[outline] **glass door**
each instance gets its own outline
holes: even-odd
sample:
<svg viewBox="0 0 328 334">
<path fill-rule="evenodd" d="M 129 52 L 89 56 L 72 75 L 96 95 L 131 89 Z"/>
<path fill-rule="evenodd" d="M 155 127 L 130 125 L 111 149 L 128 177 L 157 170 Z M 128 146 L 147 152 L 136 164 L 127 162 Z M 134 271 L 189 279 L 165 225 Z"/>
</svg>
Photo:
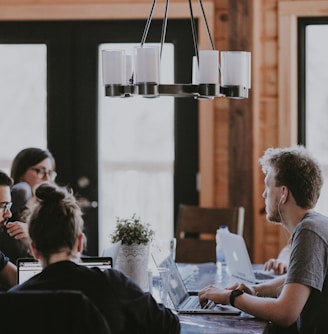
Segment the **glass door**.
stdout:
<svg viewBox="0 0 328 334">
<path fill-rule="evenodd" d="M 80 21 L 0 22 L 0 45 L 33 45 L 33 50 L 37 55 L 28 56 L 18 50 L 10 52 L 20 56 L 18 61 L 9 72 L 9 64 L 13 59 L 2 59 L 2 66 L 8 70 L 0 82 L 7 87 L 13 78 L 20 79 L 13 84 L 11 98 L 5 103 L 7 111 L 2 108 L 6 122 L 3 131 L 7 154 L 2 154 L 8 166 L 18 150 L 26 146 L 48 147 L 56 159 L 59 184 L 72 186 L 83 207 L 87 239 L 86 255 L 98 255 L 108 240 L 108 233 L 115 223 L 115 215 L 129 215 L 131 210 L 158 226 L 161 234 L 174 232 L 174 222 L 179 203 L 198 204 L 198 192 L 196 186 L 196 177 L 198 170 L 198 110 L 197 99 L 171 99 L 168 107 L 164 107 L 165 112 L 161 112 L 163 98 L 153 100 L 147 117 L 144 108 L 137 114 L 129 106 L 128 111 L 114 110 L 108 98 L 104 111 L 100 107 L 103 88 L 99 86 L 99 51 L 102 45 L 120 43 L 140 43 L 145 21 L 141 20 L 130 21 Z M 174 60 L 174 82 L 191 82 L 191 64 L 194 51 L 189 20 L 173 20 L 168 23 L 166 43 L 173 45 L 169 59 Z M 122 137 L 129 138 L 128 134 L 111 127 L 118 113 L 126 115 L 117 122 L 139 141 L 140 147 L 123 144 Z M 160 38 L 162 21 L 153 20 L 147 43 L 157 43 Z M 111 178 L 107 179 L 102 172 L 109 165 L 119 177 L 113 184 Z M 18 113 L 12 112 L 21 95 L 26 94 Z M 17 65 L 26 63 L 31 78 Z M 117 142 L 124 145 L 113 154 L 112 148 Z M 154 182 L 152 176 L 157 173 L 164 177 L 159 181 Z M 123 194 L 123 201 L 112 204 L 112 200 Z M 2 90 L 0 95 L 3 102 L 10 95 Z M 143 190 L 145 184 L 149 185 L 150 193 L 146 196 Z M 133 172 L 126 169 L 131 161 L 134 165 Z M 148 130 L 141 133 L 135 130 L 142 126 Z M 122 204 L 133 203 L 128 209 L 122 209 Z M 164 118 L 168 119 L 169 127 L 163 127 Z M 107 211 L 107 205 L 112 206 L 113 211 Z M 133 191 L 126 189 L 133 183 Z M 33 86 L 36 75 L 39 81 Z M 164 146 L 171 148 L 164 153 Z M 109 197 L 102 192 L 108 190 Z M 160 135 L 168 138 L 159 140 Z M 41 96 L 36 99 L 37 90 Z M 155 212 L 154 216 L 149 216 L 151 211 Z"/>
</svg>

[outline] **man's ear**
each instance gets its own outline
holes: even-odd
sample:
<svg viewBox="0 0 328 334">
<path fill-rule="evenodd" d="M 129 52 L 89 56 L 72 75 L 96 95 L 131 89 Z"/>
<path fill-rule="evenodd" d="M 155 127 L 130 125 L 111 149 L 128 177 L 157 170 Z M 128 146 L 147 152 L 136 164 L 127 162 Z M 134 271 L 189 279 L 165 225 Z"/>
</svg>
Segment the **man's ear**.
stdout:
<svg viewBox="0 0 328 334">
<path fill-rule="evenodd" d="M 281 203 L 285 203 L 287 199 L 289 192 L 287 187 L 283 186 L 282 189 L 283 193 L 280 200 Z"/>
<path fill-rule="evenodd" d="M 80 234 L 78 238 L 77 251 L 81 253 L 82 253 L 84 244 L 84 235 L 82 234 L 81 235 Z"/>
</svg>

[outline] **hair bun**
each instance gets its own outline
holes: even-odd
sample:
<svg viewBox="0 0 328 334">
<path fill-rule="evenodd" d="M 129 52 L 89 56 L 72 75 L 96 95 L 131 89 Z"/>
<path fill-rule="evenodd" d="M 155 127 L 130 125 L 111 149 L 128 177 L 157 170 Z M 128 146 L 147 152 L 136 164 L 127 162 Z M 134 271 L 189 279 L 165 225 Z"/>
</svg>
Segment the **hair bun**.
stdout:
<svg viewBox="0 0 328 334">
<path fill-rule="evenodd" d="M 59 188 L 54 184 L 46 183 L 41 183 L 37 188 L 35 192 L 36 196 L 41 200 L 45 202 L 57 202 L 65 198 L 65 193 Z"/>
</svg>

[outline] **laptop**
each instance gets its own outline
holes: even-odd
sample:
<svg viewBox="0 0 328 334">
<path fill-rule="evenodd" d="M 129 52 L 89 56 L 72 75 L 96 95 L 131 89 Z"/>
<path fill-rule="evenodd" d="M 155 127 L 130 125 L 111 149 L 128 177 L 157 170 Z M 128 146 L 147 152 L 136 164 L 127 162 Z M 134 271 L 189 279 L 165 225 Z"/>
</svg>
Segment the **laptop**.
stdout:
<svg viewBox="0 0 328 334">
<path fill-rule="evenodd" d="M 18 258 L 17 261 L 17 283 L 20 284 L 26 281 L 26 280 L 42 271 L 42 267 L 39 261 L 33 258 Z M 112 268 L 112 257 L 95 257 L 91 256 L 89 257 L 85 257 L 81 258 L 81 263 L 79 264 L 89 267 L 99 267 L 102 271 L 107 269 Z"/>
<path fill-rule="evenodd" d="M 198 296 L 189 294 L 176 264 L 171 256 L 167 256 L 164 260 L 159 260 L 153 253 L 152 255 L 157 267 L 164 267 L 169 269 L 170 273 L 169 286 L 168 293 L 169 295 L 175 310 L 179 313 L 184 314 L 209 314 L 232 315 L 240 315 L 241 311 L 229 305 L 225 305 L 217 304 L 211 301 L 203 308 L 200 306 Z"/>
<path fill-rule="evenodd" d="M 203 289 L 206 286 L 213 284 L 220 284 L 219 277 L 217 273 L 217 268 L 216 263 L 210 262 L 205 263 L 178 263 L 176 264 L 178 268 L 179 272 L 188 291 L 190 295 L 198 295 L 199 290 Z"/>
<path fill-rule="evenodd" d="M 245 242 L 242 236 L 232 233 L 223 232 L 219 232 L 223 250 L 225 257 L 226 262 L 229 271 L 232 276 L 244 282 L 254 284 L 258 284 L 266 281 L 267 280 L 272 279 L 276 277 L 275 275 L 263 270 L 254 270 L 247 249 Z"/>
<path fill-rule="evenodd" d="M 114 268 L 115 268 L 117 256 L 118 256 L 119 250 L 121 246 L 122 241 L 118 241 L 118 242 L 113 243 L 107 248 L 102 251 L 101 256 L 104 257 L 111 257 L 113 261 L 112 263 L 113 267 Z"/>
</svg>

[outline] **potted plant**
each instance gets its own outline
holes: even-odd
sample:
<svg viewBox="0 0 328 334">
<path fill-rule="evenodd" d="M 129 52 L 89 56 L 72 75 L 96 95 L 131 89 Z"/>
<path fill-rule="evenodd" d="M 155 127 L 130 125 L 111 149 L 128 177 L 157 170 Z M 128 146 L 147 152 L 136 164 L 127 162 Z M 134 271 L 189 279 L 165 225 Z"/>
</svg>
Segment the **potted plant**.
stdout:
<svg viewBox="0 0 328 334">
<path fill-rule="evenodd" d="M 153 239 L 154 235 L 154 231 L 151 229 L 150 224 L 143 223 L 140 218 L 134 214 L 129 218 L 122 218 L 116 217 L 116 227 L 112 235 L 111 235 L 113 243 L 121 241 L 122 245 L 142 244 L 145 245 L 149 244 Z"/>
<path fill-rule="evenodd" d="M 121 244 L 116 261 L 116 268 L 131 278 L 145 291 L 149 290 L 148 277 L 148 265 L 150 244 L 154 237 L 154 232 L 151 227 L 150 224 L 142 222 L 140 218 L 135 213 L 129 218 L 123 218 L 117 217 L 115 230 L 111 235 L 111 241 L 114 243 L 121 241 Z"/>
</svg>

